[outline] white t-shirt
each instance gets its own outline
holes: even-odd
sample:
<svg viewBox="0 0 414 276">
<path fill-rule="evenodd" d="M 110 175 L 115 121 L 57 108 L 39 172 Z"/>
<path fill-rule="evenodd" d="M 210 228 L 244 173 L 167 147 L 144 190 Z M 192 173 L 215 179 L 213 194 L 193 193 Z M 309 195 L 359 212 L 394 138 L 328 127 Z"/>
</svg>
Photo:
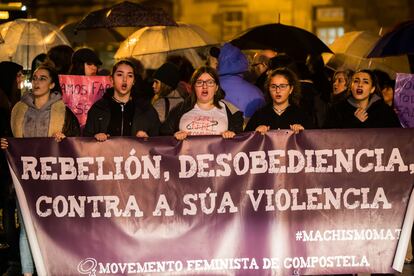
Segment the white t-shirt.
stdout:
<svg viewBox="0 0 414 276">
<path fill-rule="evenodd" d="M 214 107 L 208 111 L 200 109 L 196 103 L 193 109 L 183 115 L 180 120 L 179 127 L 180 130 L 187 131 L 191 135 L 222 135 L 220 134 L 228 129 L 228 121 L 226 109 L 224 103 L 220 102 L 221 109 Z"/>
</svg>

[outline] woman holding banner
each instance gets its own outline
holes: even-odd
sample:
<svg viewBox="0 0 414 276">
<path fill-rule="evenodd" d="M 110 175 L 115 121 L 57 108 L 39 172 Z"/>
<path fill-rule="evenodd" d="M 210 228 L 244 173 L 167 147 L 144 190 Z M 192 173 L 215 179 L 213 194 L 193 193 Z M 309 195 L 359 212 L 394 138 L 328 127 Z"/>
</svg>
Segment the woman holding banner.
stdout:
<svg viewBox="0 0 414 276">
<path fill-rule="evenodd" d="M 376 76 L 372 71 L 365 69 L 353 73 L 350 86 L 351 96 L 335 105 L 328 111 L 325 127 L 328 128 L 384 128 L 401 127 L 397 116 L 391 107 L 386 104 L 381 97 Z"/>
<path fill-rule="evenodd" d="M 214 69 L 210 67 L 204 66 L 197 69 L 194 73 L 190 82 L 192 91 L 191 96 L 171 110 L 166 120 L 161 127 L 161 134 L 166 135 L 174 135 L 177 140 L 184 140 L 187 136 L 198 135 L 220 135 L 224 138 L 233 138 L 238 133 L 242 131 L 243 125 L 243 118 L 242 113 L 230 103 L 223 101 L 224 93 L 220 88 L 218 75 Z"/>
<path fill-rule="evenodd" d="M 54 69 L 47 66 L 41 65 L 35 71 L 32 78 L 32 91 L 23 95 L 22 99 L 14 106 L 11 116 L 11 127 L 13 136 L 18 138 L 25 137 L 53 137 L 59 142 L 67 136 L 80 136 L 80 128 L 77 119 L 68 107 L 66 107 L 62 99 L 58 75 Z M 22 267 L 22 273 L 25 275 L 33 275 L 34 269 L 31 251 L 28 242 L 25 225 L 19 211 L 19 216 L 21 228 L 19 245 L 20 247 L 20 256 Z M 5 150 L 8 146 L 8 142 L 5 138 L 1 138 L 1 148 Z"/>
<path fill-rule="evenodd" d="M 94 137 L 98 141 L 105 141 L 111 136 L 129 136 L 146 137 L 158 135 L 160 123 L 157 112 L 148 101 L 142 99 L 138 99 L 134 85 L 135 83 L 136 70 L 134 64 L 128 60 L 119 60 L 113 67 L 111 77 L 113 88 L 107 90 L 101 99 L 94 104 L 88 112 L 87 120 L 83 133 L 84 136 Z"/>
<path fill-rule="evenodd" d="M 290 129 L 297 133 L 306 128 L 312 128 L 313 126 L 309 116 L 299 107 L 300 91 L 300 84 L 298 79 L 294 72 L 287 68 L 279 68 L 269 72 L 265 85 L 265 89 L 268 91 L 267 96 L 267 100 L 268 104 L 254 113 L 246 126 L 245 131 L 256 131 L 265 134 L 268 130 L 283 129 Z"/>
</svg>

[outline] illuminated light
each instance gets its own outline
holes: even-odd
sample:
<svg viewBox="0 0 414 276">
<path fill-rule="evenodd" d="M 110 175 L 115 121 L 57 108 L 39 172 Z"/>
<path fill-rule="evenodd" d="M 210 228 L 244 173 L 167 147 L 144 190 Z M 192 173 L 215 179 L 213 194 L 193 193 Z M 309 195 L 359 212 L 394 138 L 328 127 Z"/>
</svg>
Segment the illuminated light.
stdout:
<svg viewBox="0 0 414 276">
<path fill-rule="evenodd" d="M 21 8 L 22 11 L 26 11 L 27 9 L 27 8 L 24 4 Z"/>
<path fill-rule="evenodd" d="M 22 2 L 10 2 L 9 1 L 8 6 L 13 7 L 21 8 L 23 6 Z"/>
<path fill-rule="evenodd" d="M 9 19 L 9 12 L 7 11 L 0 11 L 0 18 L 1 20 L 5 20 Z"/>
</svg>

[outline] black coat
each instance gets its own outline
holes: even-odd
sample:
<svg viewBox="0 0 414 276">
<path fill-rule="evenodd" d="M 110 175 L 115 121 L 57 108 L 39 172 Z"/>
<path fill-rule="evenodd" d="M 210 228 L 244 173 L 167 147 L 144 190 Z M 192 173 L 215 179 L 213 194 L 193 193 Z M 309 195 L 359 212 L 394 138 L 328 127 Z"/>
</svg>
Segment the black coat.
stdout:
<svg viewBox="0 0 414 276">
<path fill-rule="evenodd" d="M 244 131 L 254 131 L 258 126 L 263 125 L 270 126 L 270 129 L 290 129 L 290 125 L 295 124 L 301 124 L 305 129 L 309 129 L 314 128 L 311 117 L 303 110 L 293 105 L 289 105 L 285 111 L 280 115 L 276 114 L 273 108 L 273 104 L 269 104 L 255 112 L 253 116 L 250 119 Z"/>
<path fill-rule="evenodd" d="M 333 106 L 329 111 L 326 119 L 325 128 L 386 128 L 401 127 L 401 125 L 396 114 L 393 109 L 384 103 L 377 95 L 372 102 L 371 101 L 367 109 L 368 117 L 367 121 L 361 122 L 354 114 L 357 108 L 352 104 L 352 97 L 344 100 Z"/>
<path fill-rule="evenodd" d="M 169 113 L 168 117 L 161 126 L 160 131 L 160 135 L 174 135 L 175 132 L 179 131 L 179 126 L 180 120 L 183 115 L 195 107 L 191 105 L 190 98 L 188 98 L 183 102 L 182 102 L 172 109 Z M 244 121 L 242 112 L 238 110 L 231 110 L 226 103 L 225 105 L 227 114 L 228 122 L 228 130 L 233 132 L 238 133 L 242 132 L 243 128 L 243 121 Z"/>
<path fill-rule="evenodd" d="M 121 125 L 121 120 L 111 120 L 112 110 L 113 102 L 112 98 L 113 94 L 113 88 L 106 91 L 103 97 L 94 104 L 88 112 L 87 121 L 83 132 L 83 136 L 93 136 L 98 133 L 104 133 L 114 135 L 113 133 L 110 133 L 111 129 L 115 129 L 117 127 L 109 124 L 117 124 Z M 136 97 L 132 96 L 132 100 L 127 104 L 133 106 L 129 110 L 131 118 L 129 127 L 127 128 L 131 130 L 127 134 L 123 131 L 124 136 L 135 136 L 138 131 L 145 131 L 150 136 L 157 136 L 159 132 L 160 123 L 158 115 L 156 111 L 148 101 L 142 100 Z"/>
</svg>

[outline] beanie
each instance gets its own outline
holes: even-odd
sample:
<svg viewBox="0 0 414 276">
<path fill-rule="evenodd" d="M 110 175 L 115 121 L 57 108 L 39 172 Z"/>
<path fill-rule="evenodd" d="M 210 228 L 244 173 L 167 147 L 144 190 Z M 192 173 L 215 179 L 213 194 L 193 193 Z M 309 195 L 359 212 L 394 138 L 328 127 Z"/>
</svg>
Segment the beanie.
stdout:
<svg viewBox="0 0 414 276">
<path fill-rule="evenodd" d="M 156 79 L 166 84 L 172 88 L 172 89 L 176 89 L 177 86 L 180 79 L 179 71 L 176 65 L 168 62 L 164 63 L 161 67 L 156 70 L 153 76 L 153 79 Z"/>
<path fill-rule="evenodd" d="M 72 64 L 77 63 L 75 62 L 83 63 L 87 62 L 88 63 L 92 63 L 98 65 L 102 65 L 102 63 L 98 56 L 97 55 L 92 49 L 86 48 L 82 48 L 75 51 L 72 56 Z"/>
</svg>

